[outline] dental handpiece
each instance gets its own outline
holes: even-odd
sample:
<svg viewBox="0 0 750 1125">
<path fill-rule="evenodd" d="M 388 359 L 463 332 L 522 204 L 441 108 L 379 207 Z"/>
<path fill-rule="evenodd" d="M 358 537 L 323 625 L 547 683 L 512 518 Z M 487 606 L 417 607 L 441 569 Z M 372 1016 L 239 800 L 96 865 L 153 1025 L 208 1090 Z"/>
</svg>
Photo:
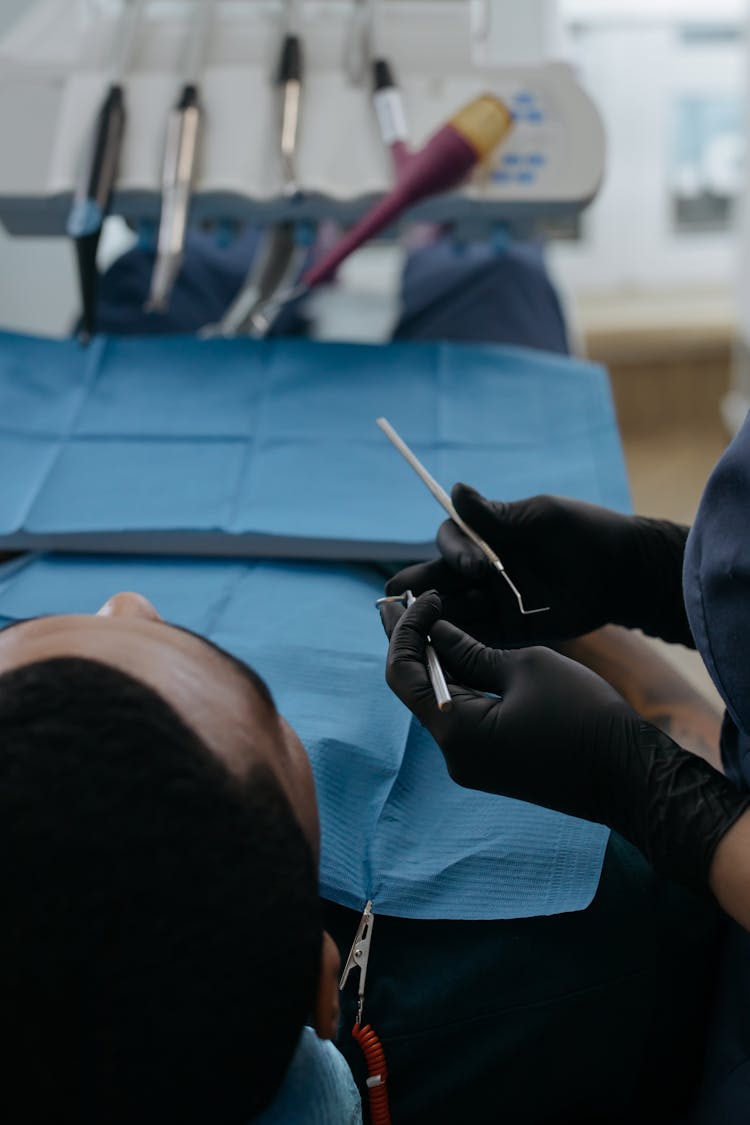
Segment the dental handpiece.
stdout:
<svg viewBox="0 0 750 1125">
<path fill-rule="evenodd" d="M 280 120 L 280 151 L 284 174 L 284 193 L 293 196 L 297 190 L 297 178 L 296 159 L 298 140 L 302 86 L 302 45 L 299 35 L 288 32 L 283 39 L 276 81 L 279 92 Z"/>
<path fill-rule="evenodd" d="M 488 157 L 513 128 L 513 116 L 505 104 L 492 94 L 484 94 L 474 99 L 433 134 L 419 151 L 410 154 L 401 166 L 395 186 L 384 198 L 375 203 L 357 223 L 343 235 L 324 257 L 312 265 L 302 276 L 301 283 L 310 288 L 329 280 L 346 257 L 366 241 L 395 221 L 404 211 L 424 198 L 457 186 L 478 163 Z"/>
<path fill-rule="evenodd" d="M 426 640 L 425 654 L 428 674 L 438 708 L 442 712 L 452 709 L 452 701 L 444 674 L 429 635 Z M 407 590 L 402 594 L 383 597 L 376 601 L 376 607 L 388 603 L 402 603 L 408 608 L 416 600 L 411 590 Z"/>
<path fill-rule="evenodd" d="M 193 0 L 188 37 L 182 67 L 181 93 L 168 118 L 162 166 L 162 201 L 157 240 L 157 249 L 146 311 L 165 312 L 182 265 L 202 121 L 200 89 L 200 76 L 209 38 L 209 32 L 217 0 Z"/>
<path fill-rule="evenodd" d="M 162 206 L 158 230 L 156 259 L 153 271 L 147 309 L 160 312 L 166 311 L 175 282 L 182 264 L 193 180 L 195 169 L 201 112 L 197 86 L 191 83 L 183 87 L 179 100 L 170 113 L 168 121 L 162 172 Z"/>
</svg>

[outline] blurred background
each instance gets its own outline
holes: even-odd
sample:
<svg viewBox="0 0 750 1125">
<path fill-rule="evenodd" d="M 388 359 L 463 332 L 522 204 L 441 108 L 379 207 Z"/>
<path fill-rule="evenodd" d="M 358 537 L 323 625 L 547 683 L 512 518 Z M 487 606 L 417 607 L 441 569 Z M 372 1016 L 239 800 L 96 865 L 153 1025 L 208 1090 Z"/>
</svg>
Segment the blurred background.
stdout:
<svg viewBox="0 0 750 1125">
<path fill-rule="evenodd" d="M 744 241 L 742 219 L 745 182 L 747 41 L 745 4 L 632 0 L 628 3 L 564 0 L 569 49 L 604 117 L 608 147 L 607 171 L 601 191 L 567 240 L 550 243 L 550 263 L 586 353 L 610 367 L 637 509 L 690 521 L 708 471 L 748 408 L 742 323 Z"/>
</svg>

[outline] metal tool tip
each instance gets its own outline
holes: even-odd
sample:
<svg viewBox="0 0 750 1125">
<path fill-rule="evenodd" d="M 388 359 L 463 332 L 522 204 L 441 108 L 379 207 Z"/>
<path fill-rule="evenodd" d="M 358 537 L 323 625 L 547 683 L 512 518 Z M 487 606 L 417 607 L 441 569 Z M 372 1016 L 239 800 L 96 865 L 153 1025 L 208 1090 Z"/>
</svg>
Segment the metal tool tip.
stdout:
<svg viewBox="0 0 750 1125">
<path fill-rule="evenodd" d="M 157 298 L 151 298 L 146 301 L 143 307 L 145 313 L 148 315 L 164 313 L 167 308 L 166 302 Z"/>
</svg>

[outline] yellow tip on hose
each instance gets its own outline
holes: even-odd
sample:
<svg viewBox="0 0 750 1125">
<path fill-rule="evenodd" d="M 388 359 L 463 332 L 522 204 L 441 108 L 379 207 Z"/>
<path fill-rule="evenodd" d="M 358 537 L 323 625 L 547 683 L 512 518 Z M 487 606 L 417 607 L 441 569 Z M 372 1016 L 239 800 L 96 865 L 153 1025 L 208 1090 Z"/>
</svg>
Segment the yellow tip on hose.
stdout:
<svg viewBox="0 0 750 1125">
<path fill-rule="evenodd" d="M 449 124 L 474 148 L 480 160 L 485 159 L 503 140 L 513 126 L 513 115 L 502 100 L 491 94 L 486 93 L 476 98 L 462 108 L 450 119 Z"/>
</svg>

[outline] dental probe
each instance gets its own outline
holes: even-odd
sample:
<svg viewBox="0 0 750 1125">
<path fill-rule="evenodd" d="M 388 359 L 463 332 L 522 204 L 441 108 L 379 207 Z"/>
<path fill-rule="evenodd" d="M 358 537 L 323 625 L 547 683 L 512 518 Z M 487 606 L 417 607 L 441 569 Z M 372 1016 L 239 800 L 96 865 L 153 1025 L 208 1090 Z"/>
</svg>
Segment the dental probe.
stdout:
<svg viewBox="0 0 750 1125">
<path fill-rule="evenodd" d="M 425 651 L 428 674 L 439 711 L 445 712 L 452 708 L 452 701 L 442 668 L 429 635 L 426 639 Z M 408 608 L 416 600 L 411 590 L 406 590 L 403 594 L 380 597 L 375 603 L 378 608 L 383 604 L 392 603 L 404 604 Z"/>
<path fill-rule="evenodd" d="M 498 555 L 458 514 L 448 494 L 429 473 L 412 451 L 384 417 L 376 418 L 376 423 L 414 470 L 438 502 L 469 539 L 480 549 L 494 569 L 498 571 L 512 591 L 517 601 L 521 614 L 528 615 L 548 611 L 550 606 L 527 610 L 524 607 L 522 595 L 510 577 Z"/>
</svg>

